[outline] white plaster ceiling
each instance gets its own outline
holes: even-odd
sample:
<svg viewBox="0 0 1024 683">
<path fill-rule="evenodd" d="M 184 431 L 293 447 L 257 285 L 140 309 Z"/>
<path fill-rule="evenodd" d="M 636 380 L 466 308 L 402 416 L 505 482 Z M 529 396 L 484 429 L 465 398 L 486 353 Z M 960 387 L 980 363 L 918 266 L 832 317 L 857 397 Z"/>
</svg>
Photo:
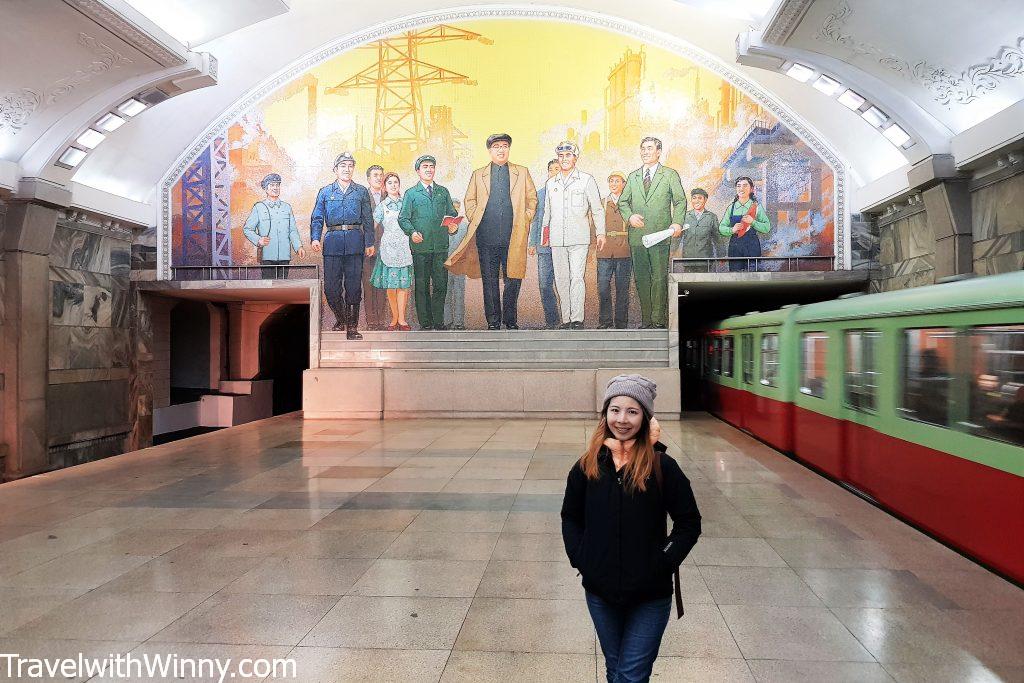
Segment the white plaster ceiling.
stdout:
<svg viewBox="0 0 1024 683">
<path fill-rule="evenodd" d="M 956 134 L 962 132 L 1024 98 L 1024 7 L 1019 0 L 986 0 L 980 3 L 942 2 L 931 0 L 816 0 L 810 4 L 801 22 L 782 44 L 826 55 L 847 62 L 884 82 L 913 101 Z"/>
<path fill-rule="evenodd" d="M 157 57 L 147 54 L 62 0 L 4 0 L 0 6 L 0 153 L 2 159 L 17 161 L 44 132 L 95 94 L 139 75 L 164 68 Z M 161 58 L 167 62 L 177 55 L 165 54 Z"/>
<path fill-rule="evenodd" d="M 129 5 L 158 25 L 178 40 L 192 48 L 202 45 L 212 40 L 288 11 L 289 4 L 286 0 L 119 0 Z"/>
</svg>

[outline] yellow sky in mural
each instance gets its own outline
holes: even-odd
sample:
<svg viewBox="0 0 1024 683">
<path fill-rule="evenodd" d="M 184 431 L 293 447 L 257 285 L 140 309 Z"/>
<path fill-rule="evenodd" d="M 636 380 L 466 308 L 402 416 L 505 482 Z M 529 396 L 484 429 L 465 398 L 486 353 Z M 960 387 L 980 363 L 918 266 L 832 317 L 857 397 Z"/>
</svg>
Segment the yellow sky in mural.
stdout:
<svg viewBox="0 0 1024 683">
<path fill-rule="evenodd" d="M 456 23 L 456 27 L 482 34 L 494 44 L 471 41 L 453 41 L 419 48 L 419 59 L 468 76 L 476 85 L 433 85 L 422 88 L 424 109 L 440 103 L 453 107 L 454 125 L 468 135 L 469 165 L 476 168 L 488 161 L 483 139 L 491 132 L 507 132 L 513 136 L 513 160 L 536 168 L 553 155 L 554 144 L 571 128 L 599 132 L 604 140 L 605 93 L 611 69 L 629 49 L 641 50 L 641 41 L 604 30 L 576 24 L 548 21 L 498 19 Z M 307 140 L 306 93 L 297 91 L 285 99 L 273 97 L 263 105 L 264 125 L 301 167 L 307 166 L 331 134 L 355 147 L 358 134 L 369 147 L 373 130 L 374 90 L 368 88 L 345 95 L 325 95 L 324 89 L 336 85 L 376 61 L 374 51 L 360 49 L 348 51 L 309 71 L 318 81 L 318 145 Z M 693 99 L 697 67 L 684 58 L 647 44 L 644 83 L 651 105 L 662 118 L 685 124 Z M 700 69 L 700 96 L 707 99 L 711 117 L 718 111 L 721 78 L 706 69 Z M 635 150 L 623 150 L 603 164 L 636 166 L 639 162 Z M 646 131 L 663 138 L 670 148 L 681 129 Z M 582 125 L 585 110 L 588 123 Z"/>
</svg>

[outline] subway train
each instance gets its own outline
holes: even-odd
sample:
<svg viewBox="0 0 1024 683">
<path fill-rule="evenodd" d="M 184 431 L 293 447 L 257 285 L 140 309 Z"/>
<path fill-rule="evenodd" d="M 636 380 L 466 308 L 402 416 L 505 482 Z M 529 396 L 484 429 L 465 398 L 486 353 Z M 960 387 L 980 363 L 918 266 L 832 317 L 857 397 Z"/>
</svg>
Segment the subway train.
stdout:
<svg viewBox="0 0 1024 683">
<path fill-rule="evenodd" d="M 1017 583 L 1024 583 L 1024 271 L 887 293 L 847 296 L 831 301 L 727 318 L 707 328 L 700 343 L 685 349 L 683 363 L 702 377 L 705 407 L 720 418 L 805 463 Z"/>
</svg>

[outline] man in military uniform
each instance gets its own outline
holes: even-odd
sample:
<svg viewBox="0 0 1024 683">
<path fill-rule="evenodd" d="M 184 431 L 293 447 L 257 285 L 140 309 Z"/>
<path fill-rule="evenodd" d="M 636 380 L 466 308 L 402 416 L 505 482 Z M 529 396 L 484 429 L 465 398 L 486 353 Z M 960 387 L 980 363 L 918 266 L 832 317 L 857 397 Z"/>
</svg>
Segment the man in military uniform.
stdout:
<svg viewBox="0 0 1024 683">
<path fill-rule="evenodd" d="M 458 215 L 448 190 L 433 181 L 437 161 L 432 155 L 421 155 L 413 165 L 421 181 L 406 191 L 398 219 L 400 227 L 411 239 L 411 249 L 413 258 L 414 294 L 418 321 L 422 330 L 445 330 L 444 312 L 448 283 L 448 272 L 445 267 L 449 246 L 449 235 L 457 230 L 456 224 L 447 229 L 441 224 L 446 216 L 454 217 Z"/>
<path fill-rule="evenodd" d="M 346 329 L 348 339 L 363 339 L 357 328 L 361 296 L 362 269 L 365 256 L 374 256 L 374 229 L 369 192 L 366 188 L 354 182 L 355 158 L 348 152 L 341 152 L 334 162 L 335 182 L 319 190 L 311 217 L 311 246 L 315 252 L 324 252 L 324 288 L 327 301 L 336 318 L 335 330 Z"/>
<path fill-rule="evenodd" d="M 243 228 L 243 234 L 257 249 L 257 259 L 263 266 L 261 276 L 266 279 L 285 276 L 276 266 L 285 266 L 290 264 L 293 249 L 300 258 L 304 258 L 306 253 L 301 241 L 292 209 L 289 203 L 280 200 L 282 179 L 278 173 L 271 173 L 264 177 L 260 184 L 268 198 L 254 204 Z"/>
</svg>

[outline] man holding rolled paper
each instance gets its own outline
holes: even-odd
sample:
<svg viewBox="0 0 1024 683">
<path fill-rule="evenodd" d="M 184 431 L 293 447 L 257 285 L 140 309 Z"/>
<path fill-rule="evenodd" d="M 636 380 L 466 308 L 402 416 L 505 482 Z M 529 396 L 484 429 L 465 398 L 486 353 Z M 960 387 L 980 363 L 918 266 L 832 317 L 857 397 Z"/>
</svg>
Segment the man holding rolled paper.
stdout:
<svg viewBox="0 0 1024 683">
<path fill-rule="evenodd" d="M 642 321 L 641 328 L 667 328 L 667 281 L 671 240 L 663 239 L 649 245 L 644 245 L 644 237 L 672 229 L 668 236 L 679 237 L 683 231 L 681 223 L 687 211 L 687 199 L 678 172 L 661 164 L 662 142 L 655 137 L 646 137 L 641 142 L 640 148 L 643 165 L 630 174 L 618 203 L 620 212 L 629 227 L 629 241 L 633 262 L 633 271 L 640 303 Z"/>
</svg>

